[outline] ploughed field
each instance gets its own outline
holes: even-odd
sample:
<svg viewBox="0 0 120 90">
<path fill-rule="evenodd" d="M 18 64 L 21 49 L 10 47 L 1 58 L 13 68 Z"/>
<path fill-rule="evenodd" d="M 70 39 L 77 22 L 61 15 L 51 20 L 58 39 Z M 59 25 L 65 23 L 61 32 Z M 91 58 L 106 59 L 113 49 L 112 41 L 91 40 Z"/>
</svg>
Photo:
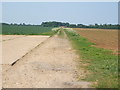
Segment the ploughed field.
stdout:
<svg viewBox="0 0 120 90">
<path fill-rule="evenodd" d="M 108 29 L 94 29 L 80 28 L 75 28 L 74 30 L 82 36 L 88 38 L 91 42 L 96 43 L 96 47 L 104 48 L 113 50 L 118 51 L 118 30 Z"/>
</svg>

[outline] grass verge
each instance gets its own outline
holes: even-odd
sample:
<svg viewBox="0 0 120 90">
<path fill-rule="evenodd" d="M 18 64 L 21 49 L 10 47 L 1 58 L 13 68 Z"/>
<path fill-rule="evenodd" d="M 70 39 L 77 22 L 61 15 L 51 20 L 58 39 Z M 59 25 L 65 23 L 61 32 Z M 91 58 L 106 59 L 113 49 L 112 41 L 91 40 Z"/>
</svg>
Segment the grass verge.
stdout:
<svg viewBox="0 0 120 90">
<path fill-rule="evenodd" d="M 93 47 L 93 45 L 94 45 L 96 44 L 89 41 L 85 38 L 81 36 L 75 32 L 67 30 L 65 30 L 66 33 L 68 37 L 72 43 L 73 47 L 75 48 L 77 52 L 80 56 L 80 59 L 82 59 L 81 63 L 86 64 L 88 65 L 86 66 L 81 66 L 80 64 L 80 68 L 81 67 L 88 70 L 91 73 L 82 80 L 84 80 L 93 82 L 97 82 L 91 86 L 94 86 L 92 87 L 101 88 L 118 88 L 118 57 L 117 55 L 113 55 L 111 50 L 108 50 L 106 49 Z"/>
<path fill-rule="evenodd" d="M 58 32 L 57 30 L 55 31 L 54 31 L 42 33 L 39 35 L 45 35 L 52 36 Z"/>
</svg>

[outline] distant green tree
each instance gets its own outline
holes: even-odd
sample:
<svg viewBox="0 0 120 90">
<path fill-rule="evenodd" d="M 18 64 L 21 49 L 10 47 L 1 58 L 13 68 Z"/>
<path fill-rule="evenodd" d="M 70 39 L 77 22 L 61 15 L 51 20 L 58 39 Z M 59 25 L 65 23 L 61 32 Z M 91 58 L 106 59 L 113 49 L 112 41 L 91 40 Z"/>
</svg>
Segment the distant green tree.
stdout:
<svg viewBox="0 0 120 90">
<path fill-rule="evenodd" d="M 78 27 L 75 25 L 77 24 L 70 24 L 69 27 L 74 28 Z"/>
</svg>

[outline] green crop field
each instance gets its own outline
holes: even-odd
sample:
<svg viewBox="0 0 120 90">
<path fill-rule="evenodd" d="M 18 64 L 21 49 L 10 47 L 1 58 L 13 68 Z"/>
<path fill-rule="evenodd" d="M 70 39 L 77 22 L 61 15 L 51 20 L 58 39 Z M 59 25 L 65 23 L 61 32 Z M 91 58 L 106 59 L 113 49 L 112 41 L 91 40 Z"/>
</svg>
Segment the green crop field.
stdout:
<svg viewBox="0 0 120 90">
<path fill-rule="evenodd" d="M 7 35 L 42 35 L 40 34 L 45 35 L 49 35 L 50 32 L 51 34 L 52 28 L 53 27 L 43 27 L 36 25 L 28 25 L 30 26 L 26 25 L 25 26 L 19 25 L 21 26 L 17 25 L 2 25 L 2 33 L 0 34 Z"/>
</svg>

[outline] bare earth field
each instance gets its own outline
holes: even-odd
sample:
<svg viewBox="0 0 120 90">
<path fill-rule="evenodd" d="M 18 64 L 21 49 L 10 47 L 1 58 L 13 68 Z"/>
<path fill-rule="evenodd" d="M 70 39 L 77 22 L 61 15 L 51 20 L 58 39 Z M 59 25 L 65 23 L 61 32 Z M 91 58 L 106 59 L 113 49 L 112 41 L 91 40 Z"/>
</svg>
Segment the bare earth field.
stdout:
<svg viewBox="0 0 120 90">
<path fill-rule="evenodd" d="M 75 53 L 75 52 L 72 48 L 69 41 L 65 38 L 61 38 L 56 35 L 54 36 L 49 38 L 47 37 L 27 36 L 11 40 L 3 42 L 3 52 L 4 50 L 3 59 L 4 60 L 3 64 L 10 64 L 17 59 L 20 58 L 19 60 L 19 61 L 12 66 L 7 69 L 6 70 L 7 66 L 4 66 L 2 74 L 3 78 L 2 83 L 4 88 L 48 88 L 71 88 L 80 87 L 82 88 L 87 87 L 85 88 L 90 87 L 90 83 L 89 82 L 81 81 L 77 81 L 76 76 L 78 72 L 76 67 L 77 65 L 76 61 L 78 57 Z M 28 51 L 29 51 L 25 56 L 21 58 L 20 57 L 27 52 Z M 81 72 L 78 73 L 82 76 L 84 74 Z M 45 41 L 42 43 L 40 42 Z M 28 50 L 33 49 L 30 51 Z"/>
<path fill-rule="evenodd" d="M 17 35 L 2 35 L 0 36 L 1 38 L 0 40 L 3 42 L 0 42 L 0 73 L 2 69 L 2 71 L 3 71 L 8 69 L 12 63 L 13 63 L 18 60 L 32 49 L 36 47 L 38 45 L 44 41 L 48 38 L 50 37 L 48 36 L 33 36 Z M 2 78 L 1 73 L 0 74 L 0 79 Z M 2 86 L 1 82 L 0 84 L 0 86 Z M 2 80 L 0 80 L 1 81 L 2 83 Z M 1 68 L 2 67 L 4 68 Z"/>
<path fill-rule="evenodd" d="M 24 37 L 26 35 L 1 35 L 2 37 L 1 41 L 13 40 L 14 39 Z"/>
<path fill-rule="evenodd" d="M 27 53 L 32 49 L 48 38 L 50 36 L 23 36 L 21 35 L 17 37 L 16 34 L 14 39 L 13 37 L 15 36 L 9 35 L 5 36 L 3 36 L 3 40 L 6 40 L 2 42 L 2 55 L 3 53 L 2 57 L 3 61 L 1 62 L 4 64 L 8 64 L 10 65 L 17 60 Z"/>
<path fill-rule="evenodd" d="M 104 29 L 89 29 L 85 28 L 87 29 L 83 28 L 74 28 L 74 30 L 78 32 L 78 33 L 84 37 L 88 38 L 91 42 L 96 43 L 96 46 L 102 48 L 110 49 L 113 50 L 118 51 L 118 30 L 114 30 Z"/>
</svg>

